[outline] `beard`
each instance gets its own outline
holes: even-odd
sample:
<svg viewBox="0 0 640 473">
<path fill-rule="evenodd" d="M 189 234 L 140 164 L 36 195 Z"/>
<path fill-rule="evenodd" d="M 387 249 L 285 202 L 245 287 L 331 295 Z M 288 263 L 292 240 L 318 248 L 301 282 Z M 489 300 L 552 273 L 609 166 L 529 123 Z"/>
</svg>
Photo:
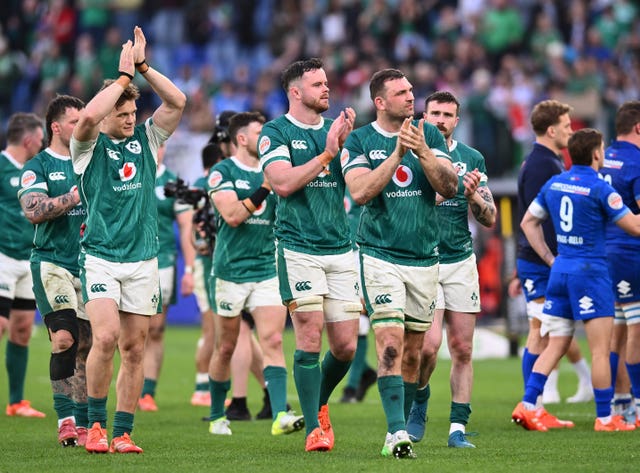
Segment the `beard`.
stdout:
<svg viewBox="0 0 640 473">
<path fill-rule="evenodd" d="M 319 114 L 323 113 L 329 109 L 328 100 L 326 103 L 320 99 L 307 99 L 303 98 L 302 103 L 308 108 Z"/>
</svg>

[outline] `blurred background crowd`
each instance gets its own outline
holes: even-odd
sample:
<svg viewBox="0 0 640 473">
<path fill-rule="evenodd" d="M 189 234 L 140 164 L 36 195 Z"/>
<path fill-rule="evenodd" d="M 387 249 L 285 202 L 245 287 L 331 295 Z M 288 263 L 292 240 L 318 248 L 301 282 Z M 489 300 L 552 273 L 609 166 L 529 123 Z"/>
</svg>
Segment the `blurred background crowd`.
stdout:
<svg viewBox="0 0 640 473">
<path fill-rule="evenodd" d="M 105 77 L 115 77 L 122 42 L 131 37 L 134 24 L 142 26 L 150 45 L 148 62 L 174 80 L 190 99 L 182 125 L 182 143 L 191 143 L 190 134 L 210 136 L 216 114 L 224 110 L 261 110 L 269 119 L 286 111 L 286 99 L 278 81 L 281 69 L 298 58 L 315 56 L 323 58 L 331 87 L 331 117 L 346 105 L 356 108 L 359 124 L 369 122 L 374 115 L 367 85 L 373 71 L 389 66 L 403 69 L 415 87 L 416 112 L 422 112 L 424 96 L 439 88 L 453 91 L 463 103 L 462 120 L 456 136 L 484 153 L 490 176 L 513 176 L 533 137 L 527 118 L 533 103 L 550 96 L 574 105 L 575 126 L 594 125 L 611 138 L 615 108 L 625 100 L 638 98 L 640 89 L 640 20 L 638 0 L 146 0 L 3 0 L 0 5 L 0 119 L 3 125 L 13 111 L 42 112 L 49 99 L 57 93 L 70 93 L 86 100 L 93 96 Z M 156 105 L 141 83 L 140 117 Z"/>
</svg>

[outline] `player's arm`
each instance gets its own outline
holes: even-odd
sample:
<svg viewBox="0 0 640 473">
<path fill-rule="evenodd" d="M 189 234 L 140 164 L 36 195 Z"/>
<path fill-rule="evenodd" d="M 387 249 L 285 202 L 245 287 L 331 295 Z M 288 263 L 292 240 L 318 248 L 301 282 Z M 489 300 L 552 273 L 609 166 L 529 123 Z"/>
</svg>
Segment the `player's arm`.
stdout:
<svg viewBox="0 0 640 473">
<path fill-rule="evenodd" d="M 280 160 L 269 163 L 264 169 L 265 176 L 276 194 L 282 197 L 286 197 L 305 187 L 308 183 L 314 180 L 323 169 L 327 168 L 333 159 L 338 155 L 340 148 L 353 127 L 353 122 L 355 115 L 352 110 L 348 112 L 342 111 L 338 117 L 334 120 L 327 134 L 324 151 L 303 165 L 292 166 L 291 162 Z"/>
<path fill-rule="evenodd" d="M 116 103 L 130 82 L 135 72 L 133 54 L 132 50 L 133 46 L 129 39 L 127 42 L 123 44 L 119 62 L 119 71 L 122 73 L 118 79 L 107 87 L 96 94 L 87 104 L 80 114 L 79 120 L 73 131 L 73 137 L 80 142 L 87 142 L 95 140 L 99 133 L 100 124 L 105 117 L 114 109 Z"/>
<path fill-rule="evenodd" d="M 70 192 L 56 197 L 50 197 L 44 193 L 40 192 L 30 192 L 23 194 L 20 198 L 20 203 L 23 211 L 27 219 L 34 224 L 38 224 L 48 220 L 52 220 L 66 213 L 74 207 L 80 202 L 79 194 L 76 186 Z"/>
<path fill-rule="evenodd" d="M 486 227 L 492 227 L 496 220 L 496 208 L 492 194 L 488 186 L 480 186 L 481 174 L 477 168 L 472 171 L 465 174 L 463 178 L 464 194 L 469 204 L 469 206 L 474 217 L 480 224 Z"/>
<path fill-rule="evenodd" d="M 403 124 L 398 139 L 406 148 L 411 149 L 418 157 L 422 168 L 429 182 L 435 191 L 446 199 L 452 198 L 456 195 L 458 186 L 458 178 L 450 161 L 435 154 L 427 144 L 425 140 L 424 129 L 424 119 L 420 119 L 417 127 L 409 123 L 407 127 Z"/>
<path fill-rule="evenodd" d="M 181 281 L 181 294 L 186 296 L 192 294 L 194 287 L 193 272 L 196 250 L 192 243 L 192 224 L 193 210 L 186 210 L 176 214 L 176 221 L 178 225 L 180 243 L 185 265 L 185 271 Z M 191 268 L 190 272 L 187 268 Z"/>
<path fill-rule="evenodd" d="M 525 214 L 520 225 L 525 235 L 531 246 L 545 263 L 551 267 L 555 259 L 545 240 L 542 224 L 545 219 L 534 215 L 530 207 Z"/>
<path fill-rule="evenodd" d="M 614 222 L 619 226 L 619 227 L 629 234 L 633 236 L 640 236 L 640 214 L 634 214 L 630 211 Z"/>
<path fill-rule="evenodd" d="M 226 189 L 214 192 L 212 196 L 213 203 L 220 215 L 230 227 L 236 227 L 243 223 L 248 218 L 249 218 L 268 196 L 271 191 L 269 184 L 266 180 L 252 195 L 241 201 L 234 190 Z"/>
<path fill-rule="evenodd" d="M 174 132 L 178 125 L 182 116 L 183 111 L 186 105 L 186 95 L 167 77 L 151 67 L 146 62 L 146 39 L 141 28 L 137 26 L 134 29 L 133 58 L 137 69 L 160 98 L 162 103 L 153 114 L 153 123 L 170 134 Z"/>
<path fill-rule="evenodd" d="M 400 140 L 397 140 L 396 147 L 391 155 L 386 159 L 379 166 L 374 169 L 367 167 L 350 167 L 345 169 L 345 182 L 354 201 L 359 205 L 363 205 L 381 193 L 384 188 L 392 178 L 407 149 L 402 145 Z M 342 153 L 350 152 L 348 145 Z M 402 126 L 406 126 L 409 122 L 408 118 Z"/>
</svg>

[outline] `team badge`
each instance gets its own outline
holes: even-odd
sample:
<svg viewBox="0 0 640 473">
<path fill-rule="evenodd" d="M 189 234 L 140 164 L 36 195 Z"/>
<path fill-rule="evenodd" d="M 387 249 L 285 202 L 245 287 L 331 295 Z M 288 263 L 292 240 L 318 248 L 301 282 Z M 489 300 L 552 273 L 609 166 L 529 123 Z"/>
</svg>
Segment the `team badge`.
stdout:
<svg viewBox="0 0 640 473">
<path fill-rule="evenodd" d="M 22 175 L 20 180 L 20 184 L 22 188 L 24 188 L 29 187 L 35 183 L 36 179 L 36 175 L 33 171 L 29 170 L 26 170 Z M 11 179 L 11 184 L 13 187 L 17 187 L 17 183 L 16 181 L 14 185 L 13 179 Z"/>
<path fill-rule="evenodd" d="M 141 143 L 137 140 L 135 140 L 130 142 L 125 145 L 125 148 L 132 153 L 137 154 L 141 154 L 142 150 Z"/>
<path fill-rule="evenodd" d="M 412 183 L 413 179 L 413 173 L 409 167 L 403 165 L 399 165 L 396 170 L 392 178 L 393 182 L 399 187 L 404 188 L 408 186 Z"/>
<path fill-rule="evenodd" d="M 618 210 L 622 208 L 623 206 L 623 202 L 621 196 L 616 192 L 612 192 L 607 198 L 607 202 L 609 206 L 613 209 Z"/>
<path fill-rule="evenodd" d="M 458 176 L 463 176 L 467 171 L 467 167 L 466 163 L 462 162 L 455 162 L 457 163 L 453 163 L 454 168 Z"/>
<path fill-rule="evenodd" d="M 207 181 L 209 188 L 214 189 L 220 185 L 223 179 L 222 174 L 218 171 L 213 171 L 209 176 Z"/>
<path fill-rule="evenodd" d="M 343 169 L 345 165 L 346 165 L 349 159 L 349 151 L 345 148 L 343 148 L 340 155 L 340 162 Z"/>
<path fill-rule="evenodd" d="M 123 167 L 119 171 L 121 181 L 125 182 L 129 181 L 134 178 L 137 172 L 137 169 L 135 164 L 131 162 L 126 162 Z"/>
<path fill-rule="evenodd" d="M 271 145 L 270 138 L 267 136 L 263 136 L 260 140 L 258 146 L 260 155 L 261 154 L 263 154 L 269 149 Z"/>
</svg>

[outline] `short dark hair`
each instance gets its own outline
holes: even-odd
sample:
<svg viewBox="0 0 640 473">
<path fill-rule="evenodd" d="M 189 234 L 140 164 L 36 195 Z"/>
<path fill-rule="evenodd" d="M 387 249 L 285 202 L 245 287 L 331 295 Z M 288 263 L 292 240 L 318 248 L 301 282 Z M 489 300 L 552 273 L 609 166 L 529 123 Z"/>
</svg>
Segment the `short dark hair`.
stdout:
<svg viewBox="0 0 640 473">
<path fill-rule="evenodd" d="M 616 135 L 625 135 L 631 132 L 634 126 L 640 122 L 640 101 L 636 100 L 632 101 L 627 101 L 620 106 L 616 114 L 615 124 Z"/>
<path fill-rule="evenodd" d="M 85 107 L 85 103 L 80 99 L 76 97 L 68 95 L 58 95 L 50 101 L 47 107 L 45 119 L 46 125 L 46 130 L 49 143 L 51 142 L 53 135 L 52 129 L 51 127 L 52 123 L 60 119 L 66 112 L 67 108 L 73 108 L 71 109 L 81 110 Z"/>
<path fill-rule="evenodd" d="M 34 113 L 18 112 L 10 116 L 7 126 L 6 139 L 8 144 L 13 145 L 20 145 L 22 140 L 26 134 L 34 131 L 38 128 L 43 128 L 43 123 L 41 118 Z"/>
<path fill-rule="evenodd" d="M 292 82 L 302 77 L 303 74 L 310 71 L 318 70 L 323 68 L 323 63 L 321 59 L 317 58 L 311 58 L 304 60 L 296 61 L 285 68 L 281 75 L 281 84 L 285 92 L 288 93 L 289 87 Z"/>
<path fill-rule="evenodd" d="M 140 92 L 137 86 L 133 83 L 129 83 L 129 84 L 124 90 L 122 94 L 117 101 L 115 105 L 116 109 L 120 108 L 125 102 L 132 100 L 137 100 L 140 96 Z M 100 92 L 106 88 L 116 81 L 113 79 L 105 79 L 101 88 L 100 87 Z"/>
<path fill-rule="evenodd" d="M 430 102 L 445 103 L 456 103 L 456 115 L 459 111 L 460 103 L 457 99 L 451 92 L 447 91 L 437 91 L 429 95 L 425 100 L 425 109 L 426 111 Z"/>
<path fill-rule="evenodd" d="M 571 136 L 568 142 L 568 150 L 573 164 L 578 165 L 591 165 L 593 151 L 601 146 L 603 142 L 603 137 L 602 133 L 595 129 L 591 128 L 585 128 L 577 131 Z"/>
<path fill-rule="evenodd" d="M 370 81 L 369 87 L 371 100 L 373 100 L 383 92 L 386 81 L 401 79 L 405 77 L 404 73 L 397 69 L 387 68 L 388 69 L 383 69 L 374 73 Z"/>
<path fill-rule="evenodd" d="M 240 129 L 247 126 L 253 122 L 258 122 L 264 125 L 265 121 L 264 116 L 258 112 L 242 112 L 233 115 L 229 121 L 229 126 L 228 130 L 230 138 L 233 144 L 237 145 L 237 135 Z"/>
<path fill-rule="evenodd" d="M 544 135 L 550 126 L 558 124 L 561 116 L 566 114 L 572 111 L 572 107 L 567 104 L 562 103 L 556 100 L 544 100 L 535 105 L 530 116 L 530 121 L 534 132 L 536 136 L 540 136 Z"/>
<path fill-rule="evenodd" d="M 217 162 L 222 161 L 225 157 L 224 153 L 220 147 L 217 143 L 207 143 L 202 150 L 201 154 L 203 169 L 209 169 L 214 166 Z"/>
</svg>

